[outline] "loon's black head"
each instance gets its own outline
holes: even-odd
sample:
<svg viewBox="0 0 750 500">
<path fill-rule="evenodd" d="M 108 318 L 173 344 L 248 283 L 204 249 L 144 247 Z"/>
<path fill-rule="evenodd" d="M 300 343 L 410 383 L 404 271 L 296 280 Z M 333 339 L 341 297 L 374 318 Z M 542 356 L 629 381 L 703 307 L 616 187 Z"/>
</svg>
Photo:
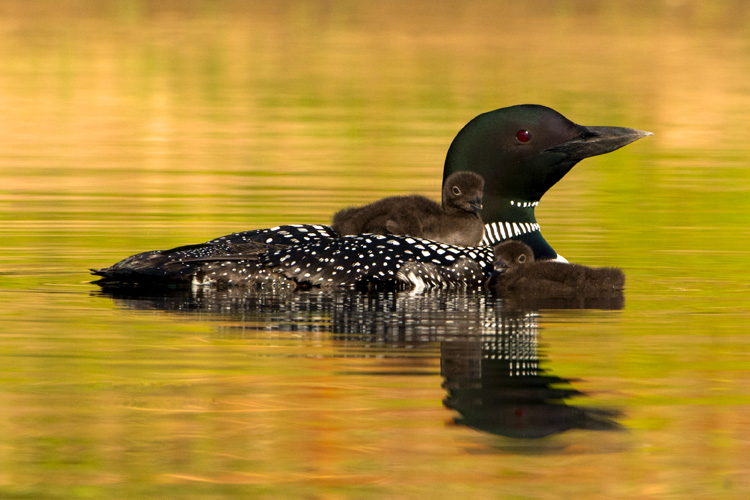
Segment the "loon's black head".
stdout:
<svg viewBox="0 0 750 500">
<path fill-rule="evenodd" d="M 532 247 L 537 258 L 553 258 L 557 255 L 541 236 L 534 215 L 534 209 L 543 195 L 569 171 L 576 163 L 585 158 L 611 152 L 651 133 L 623 127 L 585 127 L 574 123 L 552 109 L 538 105 L 517 105 L 481 114 L 472 120 L 460 131 L 451 144 L 446 158 L 443 180 L 455 172 L 467 170 L 480 174 L 485 180 L 483 218 L 488 224 L 503 222 L 502 229 L 512 233 L 501 235 L 498 227 L 485 233 L 491 237 L 495 231 L 499 237 L 487 239 L 490 244 L 510 237 L 522 239 Z M 504 223 L 515 223 L 527 225 L 513 227 Z"/>
<path fill-rule="evenodd" d="M 448 176 L 445 181 L 443 188 L 442 202 L 444 210 L 448 211 L 452 209 L 476 214 L 483 208 L 482 201 L 484 185 L 484 180 L 479 174 L 468 171 L 456 172 Z"/>
</svg>

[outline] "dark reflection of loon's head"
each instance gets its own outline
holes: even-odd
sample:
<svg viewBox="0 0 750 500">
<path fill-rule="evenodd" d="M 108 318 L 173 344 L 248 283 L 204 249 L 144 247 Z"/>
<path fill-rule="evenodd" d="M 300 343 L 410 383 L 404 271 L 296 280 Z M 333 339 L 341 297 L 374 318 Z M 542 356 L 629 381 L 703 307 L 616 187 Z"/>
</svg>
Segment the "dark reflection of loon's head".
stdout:
<svg viewBox="0 0 750 500">
<path fill-rule="evenodd" d="M 621 426 L 615 419 L 620 412 L 614 410 L 570 405 L 567 400 L 583 394 L 572 386 L 569 380 L 547 374 L 539 367 L 535 336 L 522 331 L 511 332 L 507 335 L 499 334 L 493 339 L 484 334 L 478 342 L 444 342 L 442 346 L 441 369 L 447 394 L 443 404 L 460 415 L 453 420 L 457 424 L 497 435 L 516 438 L 538 438 L 558 434 L 571 429 L 604 430 L 621 430 Z"/>
</svg>

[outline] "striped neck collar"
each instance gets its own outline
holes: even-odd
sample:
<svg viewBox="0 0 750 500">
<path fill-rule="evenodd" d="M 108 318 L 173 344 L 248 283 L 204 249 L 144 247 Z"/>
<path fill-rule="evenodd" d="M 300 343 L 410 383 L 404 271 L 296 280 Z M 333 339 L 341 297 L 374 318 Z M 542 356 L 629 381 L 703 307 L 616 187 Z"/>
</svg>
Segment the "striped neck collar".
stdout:
<svg viewBox="0 0 750 500">
<path fill-rule="evenodd" d="M 511 238 L 519 239 L 522 235 L 540 231 L 540 227 L 535 218 L 535 209 L 539 204 L 539 200 L 516 200 L 496 198 L 493 204 L 496 209 L 483 211 L 483 215 L 487 215 L 496 221 L 486 223 L 484 227 L 484 233 L 481 245 L 493 245 Z"/>
<path fill-rule="evenodd" d="M 539 205 L 539 201 L 518 201 L 510 200 L 509 203 L 511 206 L 524 208 L 535 207 Z"/>
<path fill-rule="evenodd" d="M 568 261 L 558 254 L 542 236 L 540 226 L 535 220 L 534 209 L 539 202 L 514 202 L 513 210 L 508 210 L 494 222 L 486 223 L 484 227 L 484 234 L 480 245 L 495 245 L 500 242 L 510 239 L 520 240 L 531 247 L 537 260 L 545 260 L 550 259 L 562 262 Z"/>
<path fill-rule="evenodd" d="M 483 238 L 480 245 L 494 245 L 502 241 L 540 230 L 539 224 L 535 222 L 493 222 L 485 224 Z"/>
</svg>

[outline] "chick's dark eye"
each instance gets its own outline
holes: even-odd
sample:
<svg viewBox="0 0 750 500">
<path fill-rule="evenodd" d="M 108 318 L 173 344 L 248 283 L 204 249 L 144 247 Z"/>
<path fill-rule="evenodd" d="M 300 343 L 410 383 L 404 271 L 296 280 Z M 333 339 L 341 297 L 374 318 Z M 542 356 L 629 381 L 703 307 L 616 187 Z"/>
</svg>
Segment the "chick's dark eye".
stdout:
<svg viewBox="0 0 750 500">
<path fill-rule="evenodd" d="M 516 134 L 516 136 L 517 140 L 521 143 L 526 143 L 530 141 L 532 137 L 530 132 L 526 130 L 519 130 Z"/>
<path fill-rule="evenodd" d="M 453 186 L 452 189 L 453 194 L 457 196 L 461 194 L 461 190 L 457 186 Z"/>
</svg>

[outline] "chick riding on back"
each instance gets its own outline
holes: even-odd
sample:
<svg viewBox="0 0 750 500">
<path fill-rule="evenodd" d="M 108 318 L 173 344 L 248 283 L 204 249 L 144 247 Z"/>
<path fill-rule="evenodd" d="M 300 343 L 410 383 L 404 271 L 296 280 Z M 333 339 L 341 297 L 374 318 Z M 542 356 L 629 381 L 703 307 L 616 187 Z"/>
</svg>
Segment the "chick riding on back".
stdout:
<svg viewBox="0 0 750 500">
<path fill-rule="evenodd" d="M 353 235 L 367 233 L 405 235 L 433 240 L 448 244 L 464 246 L 477 246 L 483 237 L 484 224 L 478 212 L 482 207 L 484 179 L 476 173 L 466 171 L 455 173 L 449 176 L 443 187 L 442 207 L 437 203 L 421 195 L 395 196 L 385 198 L 364 206 L 344 209 L 334 214 L 332 228 L 341 235 Z"/>
</svg>

